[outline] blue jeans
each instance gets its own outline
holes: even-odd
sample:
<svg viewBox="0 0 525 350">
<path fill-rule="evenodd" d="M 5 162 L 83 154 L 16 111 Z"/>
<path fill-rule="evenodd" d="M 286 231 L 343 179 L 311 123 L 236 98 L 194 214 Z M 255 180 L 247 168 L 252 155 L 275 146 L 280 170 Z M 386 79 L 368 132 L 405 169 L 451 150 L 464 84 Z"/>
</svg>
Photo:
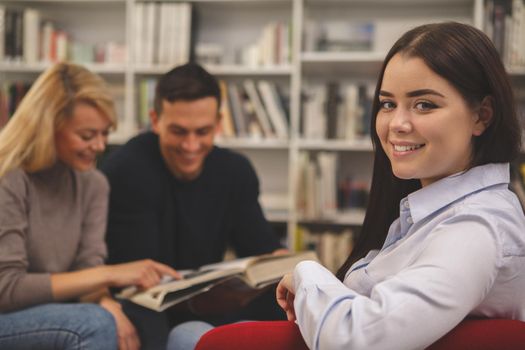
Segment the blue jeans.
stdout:
<svg viewBox="0 0 525 350">
<path fill-rule="evenodd" d="M 46 304 L 4 314 L 0 314 L 0 349 L 20 350 L 25 349 L 34 349 L 45 350 L 49 349 L 72 350 L 113 350 L 117 349 L 116 325 L 112 315 L 100 306 L 93 304 L 70 303 L 72 304 Z"/>
<path fill-rule="evenodd" d="M 199 321 L 188 321 L 190 322 L 185 322 L 173 328 L 169 334 L 167 347 L 166 350 L 193 350 L 201 337 L 203 335 L 208 331 L 214 328 L 211 324 L 205 322 Z"/>
</svg>

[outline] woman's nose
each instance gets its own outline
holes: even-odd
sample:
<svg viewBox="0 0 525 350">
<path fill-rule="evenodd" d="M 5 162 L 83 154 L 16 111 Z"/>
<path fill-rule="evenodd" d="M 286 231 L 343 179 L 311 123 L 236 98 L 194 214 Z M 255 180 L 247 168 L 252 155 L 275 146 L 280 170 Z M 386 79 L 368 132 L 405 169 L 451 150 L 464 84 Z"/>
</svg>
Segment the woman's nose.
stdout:
<svg viewBox="0 0 525 350">
<path fill-rule="evenodd" d="M 412 129 L 411 117 L 409 111 L 401 108 L 397 108 L 394 112 L 392 119 L 390 121 L 389 127 L 391 131 L 398 133 L 406 133 L 411 131 Z"/>
</svg>

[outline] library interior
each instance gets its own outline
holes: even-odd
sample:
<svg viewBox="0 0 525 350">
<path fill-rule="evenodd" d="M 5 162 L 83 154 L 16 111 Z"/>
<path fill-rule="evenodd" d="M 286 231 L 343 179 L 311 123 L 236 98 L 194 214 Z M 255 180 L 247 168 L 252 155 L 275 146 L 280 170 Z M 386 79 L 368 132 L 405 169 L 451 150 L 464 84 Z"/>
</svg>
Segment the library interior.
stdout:
<svg viewBox="0 0 525 350">
<path fill-rule="evenodd" d="M 280 246 L 291 252 L 314 251 L 320 263 L 334 274 L 346 260 L 360 235 L 370 195 L 374 162 L 374 147 L 371 140 L 372 108 L 377 79 L 387 52 L 404 33 L 419 25 L 452 21 L 467 24 L 483 31 L 493 42 L 509 76 L 521 126 L 525 125 L 525 0 L 191 0 L 1 0 L 0 5 L 0 134 L 38 76 L 57 62 L 71 62 L 85 67 L 106 82 L 114 102 L 118 127 L 110 132 L 106 149 L 99 157 L 98 164 L 108 161 L 129 140 L 152 129 L 151 114 L 155 107 L 156 86 L 160 77 L 179 65 L 195 61 L 217 78 L 220 90 L 220 127 L 213 141 L 218 147 L 231 150 L 247 158 L 255 171 L 260 189 L 258 198 L 265 217 L 278 238 Z M 525 209 L 525 151 L 510 165 L 512 189 Z"/>
</svg>

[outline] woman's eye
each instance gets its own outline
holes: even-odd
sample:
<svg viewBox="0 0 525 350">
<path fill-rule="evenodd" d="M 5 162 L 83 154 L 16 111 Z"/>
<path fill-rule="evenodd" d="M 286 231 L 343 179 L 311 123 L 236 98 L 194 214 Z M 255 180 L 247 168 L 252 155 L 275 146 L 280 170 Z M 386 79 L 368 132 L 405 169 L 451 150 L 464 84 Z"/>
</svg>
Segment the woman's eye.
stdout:
<svg viewBox="0 0 525 350">
<path fill-rule="evenodd" d="M 436 108 L 438 107 L 434 104 L 430 102 L 424 101 L 420 101 L 422 102 L 418 102 L 415 106 L 416 109 L 420 111 L 428 111 Z"/>
<path fill-rule="evenodd" d="M 393 102 L 389 101 L 380 101 L 380 108 L 383 109 L 389 110 L 395 108 L 395 104 Z"/>
</svg>

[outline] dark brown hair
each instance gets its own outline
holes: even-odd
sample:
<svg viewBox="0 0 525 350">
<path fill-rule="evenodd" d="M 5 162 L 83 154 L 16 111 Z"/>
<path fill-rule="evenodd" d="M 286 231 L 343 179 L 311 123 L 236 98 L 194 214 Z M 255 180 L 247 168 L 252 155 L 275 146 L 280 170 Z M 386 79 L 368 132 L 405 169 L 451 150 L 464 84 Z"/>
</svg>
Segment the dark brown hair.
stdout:
<svg viewBox="0 0 525 350">
<path fill-rule="evenodd" d="M 178 101 L 192 101 L 206 97 L 214 97 L 217 101 L 218 109 L 220 106 L 221 98 L 219 85 L 215 77 L 198 64 L 191 62 L 174 68 L 160 77 L 156 87 L 154 102 L 154 108 L 158 117 L 162 112 L 162 101 L 165 100 L 171 103 Z"/>
</svg>

